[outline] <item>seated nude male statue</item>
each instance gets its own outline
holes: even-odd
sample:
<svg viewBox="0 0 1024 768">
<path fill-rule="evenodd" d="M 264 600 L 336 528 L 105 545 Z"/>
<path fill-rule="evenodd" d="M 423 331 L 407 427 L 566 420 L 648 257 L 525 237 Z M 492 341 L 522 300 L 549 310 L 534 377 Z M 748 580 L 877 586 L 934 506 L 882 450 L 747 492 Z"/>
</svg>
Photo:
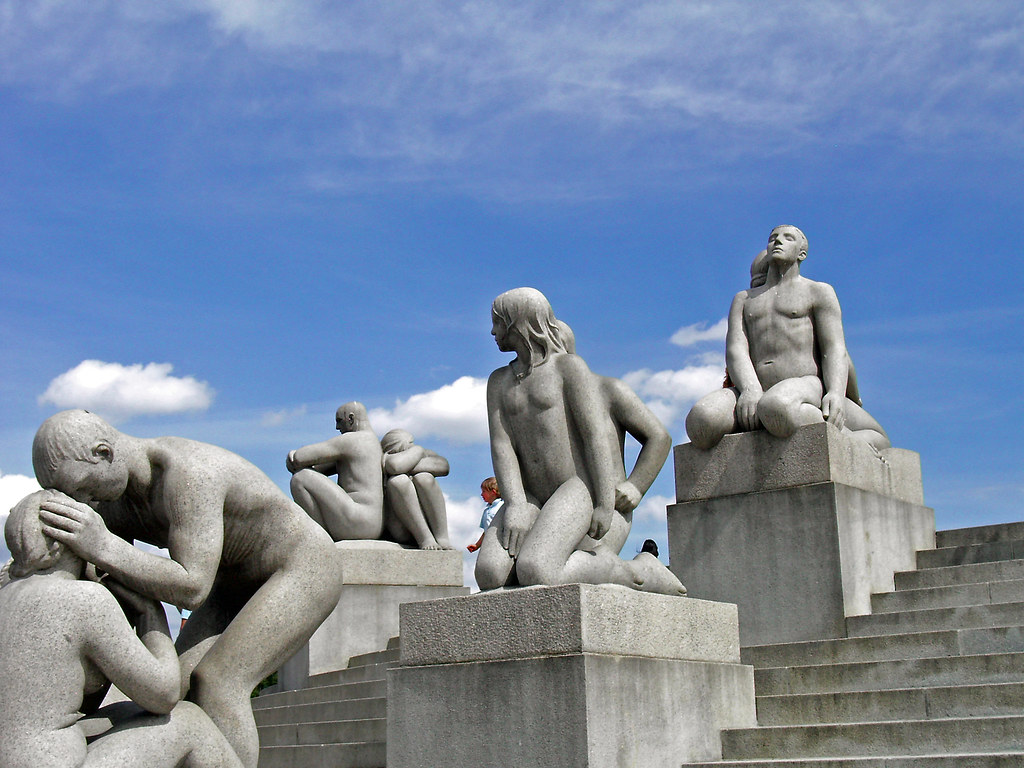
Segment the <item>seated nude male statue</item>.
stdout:
<svg viewBox="0 0 1024 768">
<path fill-rule="evenodd" d="M 389 536 L 399 543 L 414 541 L 421 550 L 453 550 L 448 537 L 447 512 L 444 497 L 436 478 L 446 476 L 450 469 L 448 461 L 437 453 L 414 444 L 413 436 L 406 430 L 394 429 L 384 435 L 380 443 L 383 454 L 383 471 L 385 479 L 385 525 Z"/>
<path fill-rule="evenodd" d="M 580 357 L 567 351 L 565 335 L 544 295 L 534 289 L 520 288 L 500 295 L 492 305 L 492 332 L 499 350 L 517 353 L 512 363 L 491 373 L 486 391 L 493 465 L 505 503 L 484 535 L 475 572 L 481 589 L 491 589 L 513 583 L 524 585 L 583 583 L 615 583 L 637 589 L 681 596 L 686 590 L 666 568 L 652 569 L 643 561 L 625 561 L 600 541 L 611 529 L 615 518 L 616 488 L 625 478 L 621 457 L 616 455 L 615 430 L 599 380 Z M 578 548 L 587 534 L 597 543 L 588 551 Z"/>
<path fill-rule="evenodd" d="M 725 359 L 732 386 L 717 390 L 698 401 L 686 418 L 686 429 L 692 443 L 701 449 L 711 449 L 725 434 L 762 428 L 779 437 L 790 437 L 799 427 L 825 421 L 850 432 L 878 449 L 890 447 L 889 439 L 877 421 L 847 396 L 849 361 L 844 339 L 839 302 L 831 286 L 802 277 L 800 267 L 807 254 L 807 239 L 798 228 L 786 225 L 773 228 L 767 247 L 768 271 L 764 284 L 736 294 L 729 312 Z M 757 279 L 752 266 L 752 283 Z"/>
<path fill-rule="evenodd" d="M 222 731 L 245 767 L 256 767 L 259 743 L 249 697 L 253 688 L 297 652 L 335 607 L 341 592 L 341 566 L 331 539 L 261 471 L 243 458 L 216 446 L 176 437 L 141 439 L 122 434 L 99 417 L 86 411 L 63 411 L 46 420 L 35 435 L 32 452 L 36 476 L 42 486 L 57 489 L 71 497 L 41 502 L 42 531 L 134 592 L 194 611 L 177 639 L 183 688 L 191 684 L 190 696 Z M 169 559 L 146 552 L 132 545 L 134 539 L 169 549 Z"/>
<path fill-rule="evenodd" d="M 11 581 L 0 590 L 0 723 L 0 765 L 4 768 L 117 768 L 140 764 L 152 768 L 242 768 L 240 763 L 220 731 L 197 705 L 179 701 L 181 693 L 179 664 L 161 604 L 136 594 L 110 579 L 101 584 L 83 579 L 87 564 L 74 551 L 44 535 L 40 515 L 40 503 L 63 497 L 58 491 L 46 490 L 31 494 L 13 508 L 5 526 L 6 541 L 13 557 L 10 567 Z M 115 710 L 124 713 L 123 703 L 96 711 L 111 683 L 146 711 L 132 714 L 87 740 L 87 729 Z M 134 631 L 125 614 L 133 617 Z"/>
<path fill-rule="evenodd" d="M 361 539 L 379 539 L 383 530 L 383 496 L 382 451 L 362 403 L 350 402 L 339 407 L 336 413 L 336 426 L 340 434 L 336 437 L 291 451 L 285 464 L 292 474 L 291 493 L 296 502 L 337 541 Z M 337 475 L 337 482 L 330 479 L 330 475 Z"/>
</svg>

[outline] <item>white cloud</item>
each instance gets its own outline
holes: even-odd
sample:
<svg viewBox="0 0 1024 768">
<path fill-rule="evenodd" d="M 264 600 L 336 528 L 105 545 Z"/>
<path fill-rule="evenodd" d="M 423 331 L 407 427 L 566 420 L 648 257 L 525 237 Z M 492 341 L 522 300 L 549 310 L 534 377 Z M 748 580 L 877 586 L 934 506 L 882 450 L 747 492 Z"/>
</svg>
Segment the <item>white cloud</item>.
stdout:
<svg viewBox="0 0 1024 768">
<path fill-rule="evenodd" d="M 260 418 L 260 425 L 263 427 L 276 427 L 302 418 L 307 415 L 308 409 L 307 405 L 302 405 L 295 408 L 264 412 Z"/>
<path fill-rule="evenodd" d="M 368 413 L 373 429 L 380 434 L 391 429 L 399 428 L 407 430 L 418 440 L 422 437 L 436 437 L 460 443 L 488 442 L 486 407 L 486 379 L 464 376 L 451 383 L 426 393 L 416 394 L 405 400 L 398 400 L 392 409 L 375 408 Z"/>
<path fill-rule="evenodd" d="M 642 369 L 628 373 L 622 378 L 666 425 L 670 425 L 686 413 L 696 400 L 721 386 L 724 375 L 724 356 L 718 357 L 717 362 L 701 355 L 701 363 L 676 370 L 653 371 L 649 369 Z"/>
<path fill-rule="evenodd" d="M 178 377 L 170 375 L 174 367 L 168 363 L 157 363 L 125 365 L 94 360 L 85 360 L 75 367 L 53 379 L 46 390 L 38 399 L 40 405 L 49 403 L 62 408 L 85 408 L 112 418 L 122 418 L 145 414 L 166 414 L 207 409 L 212 403 L 214 392 L 208 383 L 199 381 L 192 377 Z"/>
<path fill-rule="evenodd" d="M 429 178 L 453 165 L 486 171 L 488 162 L 501 167 L 508 185 L 546 195 L 565 176 L 545 152 L 603 158 L 633 169 L 651 145 L 672 147 L 672 153 L 647 156 L 646 169 L 674 173 L 681 167 L 728 157 L 880 139 L 924 150 L 964 137 L 1001 142 L 1015 150 L 1022 125 L 1024 24 L 1013 3 L 978 0 L 971 3 L 781 2 L 770 13 L 745 0 L 721 0 L 715 4 L 651 0 L 557 4 L 523 0 L 513 6 L 484 0 L 356 3 L 331 3 L 324 0 L 169 0 L 163 3 L 63 0 L 0 0 L 0 83 L 28 86 L 45 97 L 72 100 L 95 94 L 216 82 L 195 90 L 213 93 L 200 122 L 224 120 L 235 146 L 246 141 L 245 124 L 285 110 L 295 128 L 259 145 L 271 161 L 286 158 L 296 164 L 292 177 L 330 188 L 373 185 L 382 174 L 401 183 Z M 253 68 L 272 70 L 281 89 L 252 90 Z M 539 164 L 551 166 L 546 183 L 529 185 L 523 176 Z M 370 172 L 359 163 L 368 159 L 381 163 Z"/>
<path fill-rule="evenodd" d="M 644 497 L 641 503 L 634 512 L 634 522 L 638 524 L 646 522 L 659 522 L 664 524 L 667 513 L 667 506 L 675 503 L 675 499 L 666 496 L 658 495 L 650 495 Z"/>
<path fill-rule="evenodd" d="M 670 339 L 671 343 L 675 344 L 681 347 L 690 347 L 705 341 L 725 342 L 729 319 L 723 318 L 709 327 L 706 321 L 682 327 L 673 334 Z"/>
</svg>

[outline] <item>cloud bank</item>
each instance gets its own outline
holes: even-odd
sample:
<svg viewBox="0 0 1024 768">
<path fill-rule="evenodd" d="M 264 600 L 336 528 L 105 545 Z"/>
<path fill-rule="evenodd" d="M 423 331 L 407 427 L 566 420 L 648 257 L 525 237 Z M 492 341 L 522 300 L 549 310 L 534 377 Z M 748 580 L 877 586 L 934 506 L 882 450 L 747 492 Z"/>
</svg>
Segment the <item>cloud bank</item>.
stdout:
<svg viewBox="0 0 1024 768">
<path fill-rule="evenodd" d="M 670 339 L 671 343 L 686 348 L 706 341 L 725 342 L 728 324 L 728 318 L 723 318 L 709 327 L 706 321 L 682 327 L 673 334 Z"/>
<path fill-rule="evenodd" d="M 368 413 L 375 431 L 379 434 L 391 429 L 400 428 L 409 431 L 418 440 L 422 437 L 435 437 L 459 443 L 488 442 L 486 407 L 486 379 L 464 376 L 451 383 L 429 392 L 413 395 L 406 400 L 398 400 L 393 409 L 375 408 Z"/>
<path fill-rule="evenodd" d="M 61 408 L 84 408 L 114 419 L 120 419 L 140 415 L 153 415 L 206 410 L 212 404 L 214 392 L 208 383 L 189 377 L 178 377 L 171 375 L 173 367 L 170 363 L 157 363 L 125 365 L 94 360 L 86 360 L 52 380 L 46 390 L 38 399 L 40 405 L 51 404 Z"/>
<path fill-rule="evenodd" d="M 724 356 L 713 354 L 700 357 L 701 363 L 674 370 L 660 370 L 642 369 L 628 373 L 622 378 L 666 425 L 670 426 L 685 414 L 697 399 L 721 386 L 724 374 Z"/>
</svg>

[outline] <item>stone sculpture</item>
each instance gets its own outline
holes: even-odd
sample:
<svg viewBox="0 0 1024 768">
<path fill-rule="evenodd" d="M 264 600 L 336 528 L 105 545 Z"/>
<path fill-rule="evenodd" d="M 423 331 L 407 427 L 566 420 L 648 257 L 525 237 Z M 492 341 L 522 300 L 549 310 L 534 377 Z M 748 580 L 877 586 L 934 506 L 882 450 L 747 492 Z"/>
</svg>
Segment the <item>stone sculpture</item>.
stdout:
<svg viewBox="0 0 1024 768">
<path fill-rule="evenodd" d="M 450 467 L 447 460 L 435 452 L 414 444 L 413 436 L 405 430 L 394 429 L 384 435 L 380 444 L 383 454 L 383 470 L 385 486 L 384 518 L 388 535 L 396 542 L 406 544 L 414 541 L 421 550 L 449 550 L 453 548 L 449 541 L 445 500 L 436 478 L 448 475 Z"/>
<path fill-rule="evenodd" d="M 843 334 L 840 306 L 831 285 L 807 279 L 800 274 L 800 264 L 807 256 L 807 239 L 797 227 L 785 225 L 772 229 L 767 248 L 768 273 L 764 284 L 736 294 L 729 313 L 725 360 L 732 385 L 705 396 L 692 408 L 686 419 L 686 430 L 694 446 L 707 450 L 716 445 L 725 434 L 762 428 L 779 437 L 790 437 L 799 427 L 824 421 L 849 431 L 880 450 L 891 446 L 884 429 L 848 393 L 849 360 Z M 756 259 L 752 271 L 752 284 L 758 280 Z"/>
<path fill-rule="evenodd" d="M 379 539 L 383 530 L 383 497 L 382 450 L 368 418 L 365 406 L 358 402 L 350 402 L 339 407 L 336 413 L 336 425 L 339 435 L 326 441 L 309 445 L 290 452 L 285 465 L 292 474 L 291 493 L 296 502 L 337 541 L 361 539 Z M 331 480 L 330 475 L 337 475 L 337 483 Z"/>
<path fill-rule="evenodd" d="M 73 505 L 74 501 L 54 491 L 44 489 L 25 498 L 11 511 L 4 531 L 13 559 L 10 569 L 11 581 L 0 590 L 0 732 L 0 765 L 4 768 L 88 768 L 139 765 L 172 768 L 240 768 L 241 763 L 209 717 L 194 704 L 179 701 L 181 690 L 178 658 L 168 631 L 166 617 L 160 603 L 134 593 L 109 578 L 104 584 L 83 580 L 86 564 L 72 549 L 44 535 L 39 505 L 50 500 Z M 133 713 L 88 743 L 80 718 L 94 713 L 112 683 L 147 712 Z M 125 711 L 124 706 L 114 705 L 104 709 Z M 133 617 L 134 631 L 125 614 Z"/>
<path fill-rule="evenodd" d="M 208 444 L 175 437 L 140 439 L 120 433 L 99 417 L 85 411 L 63 411 L 44 421 L 33 442 L 33 463 L 39 484 L 70 495 L 41 502 L 43 532 L 135 592 L 194 611 L 177 640 L 183 688 L 191 684 L 190 697 L 213 719 L 246 768 L 256 767 L 259 743 L 248 695 L 256 684 L 279 667 L 301 647 L 337 604 L 342 586 L 338 555 L 330 538 L 261 471 L 237 455 Z M 136 539 L 169 549 L 169 559 L 145 552 L 129 543 Z"/>
<path fill-rule="evenodd" d="M 565 326 L 557 321 L 545 296 L 533 288 L 519 288 L 500 295 L 492 306 L 492 334 L 500 351 L 517 353 L 512 363 L 491 373 L 486 390 L 492 459 L 505 504 L 486 533 L 476 565 L 476 577 L 481 589 L 492 589 L 516 581 L 522 585 L 550 585 L 574 583 L 615 583 L 642 590 L 685 595 L 685 589 L 661 563 L 649 563 L 647 552 L 633 561 L 622 560 L 601 540 L 612 529 L 616 513 L 616 488 L 625 478 L 620 454 L 616 455 L 616 435 L 609 402 L 599 380 L 580 357 L 567 351 Z M 595 543 L 588 552 L 578 548 L 588 534 Z"/>
</svg>

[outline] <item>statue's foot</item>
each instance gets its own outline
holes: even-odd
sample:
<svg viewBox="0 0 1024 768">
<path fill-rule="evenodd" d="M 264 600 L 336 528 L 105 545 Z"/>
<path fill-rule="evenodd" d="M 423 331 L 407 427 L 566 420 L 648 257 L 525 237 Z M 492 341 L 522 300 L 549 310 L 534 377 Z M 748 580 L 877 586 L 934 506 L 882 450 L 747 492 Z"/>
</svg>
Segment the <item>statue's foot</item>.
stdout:
<svg viewBox="0 0 1024 768">
<path fill-rule="evenodd" d="M 629 562 L 634 575 L 635 588 L 643 591 L 676 596 L 685 596 L 687 592 L 686 588 L 673 573 L 652 554 L 647 552 L 642 552 Z"/>
<path fill-rule="evenodd" d="M 454 550 L 454 548 L 451 544 L 447 538 L 437 538 L 436 540 L 439 548 L 443 550 Z"/>
<path fill-rule="evenodd" d="M 436 551 L 444 549 L 437 541 L 432 538 L 422 542 L 420 542 L 419 547 L 421 550 L 428 551 Z"/>
</svg>

